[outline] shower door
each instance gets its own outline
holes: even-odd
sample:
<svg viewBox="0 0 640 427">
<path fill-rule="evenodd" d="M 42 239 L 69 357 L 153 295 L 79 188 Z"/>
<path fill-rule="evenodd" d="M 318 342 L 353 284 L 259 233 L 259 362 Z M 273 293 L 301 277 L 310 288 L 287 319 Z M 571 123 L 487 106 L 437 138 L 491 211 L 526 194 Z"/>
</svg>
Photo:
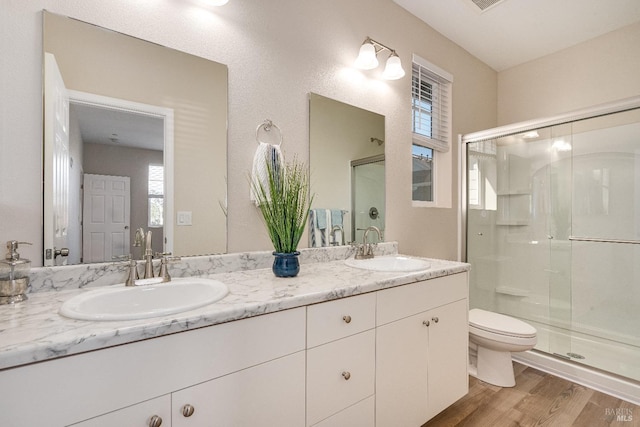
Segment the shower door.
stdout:
<svg viewBox="0 0 640 427">
<path fill-rule="evenodd" d="M 468 181 L 467 210 L 467 261 L 472 264 L 470 293 L 472 306 L 483 308 L 520 318 L 533 324 L 539 331 L 537 348 L 547 352 L 564 355 L 571 352 L 570 341 L 566 333 L 550 334 L 549 329 L 568 330 L 571 316 L 571 270 L 569 241 L 571 214 L 571 158 L 568 150 L 558 150 L 560 140 L 570 140 L 570 127 L 559 126 L 467 144 Z"/>
<path fill-rule="evenodd" d="M 640 381 L 640 108 L 625 111 L 605 114 L 478 141 L 467 141 L 467 261 L 472 264 L 470 279 L 470 305 L 510 315 L 531 323 L 538 331 L 537 350 Z"/>
<path fill-rule="evenodd" d="M 385 162 L 384 155 L 380 155 L 367 158 L 351 161 L 352 174 L 351 179 L 352 199 L 352 231 L 351 240 L 357 242 L 362 242 L 364 231 L 368 226 L 376 226 L 384 234 L 385 204 Z M 377 242 L 377 237 L 374 233 L 370 233 L 368 237 L 371 242 Z"/>
<path fill-rule="evenodd" d="M 571 244 L 572 256 L 572 312 L 572 352 L 584 358 L 581 362 L 640 381 L 640 110 L 636 109 L 577 122 L 573 124 L 573 203 Z"/>
</svg>

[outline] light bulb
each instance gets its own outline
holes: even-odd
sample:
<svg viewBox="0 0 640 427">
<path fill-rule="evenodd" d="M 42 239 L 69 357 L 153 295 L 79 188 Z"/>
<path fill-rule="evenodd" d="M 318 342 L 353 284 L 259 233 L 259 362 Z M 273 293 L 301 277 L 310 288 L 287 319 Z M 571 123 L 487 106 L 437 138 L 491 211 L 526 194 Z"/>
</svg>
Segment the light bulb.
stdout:
<svg viewBox="0 0 640 427">
<path fill-rule="evenodd" d="M 382 74 L 382 77 L 387 80 L 396 80 L 404 77 L 405 73 L 404 69 L 402 67 L 400 59 L 396 53 L 393 50 L 386 62 L 385 68 Z"/>
</svg>

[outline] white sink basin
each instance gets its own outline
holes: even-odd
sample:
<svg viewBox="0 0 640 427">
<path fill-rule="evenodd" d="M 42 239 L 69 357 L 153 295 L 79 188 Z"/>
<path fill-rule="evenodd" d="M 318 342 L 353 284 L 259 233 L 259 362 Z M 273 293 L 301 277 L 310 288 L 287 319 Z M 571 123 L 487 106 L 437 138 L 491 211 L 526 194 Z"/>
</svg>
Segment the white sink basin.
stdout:
<svg viewBox="0 0 640 427">
<path fill-rule="evenodd" d="M 413 272 L 427 270 L 431 267 L 430 262 L 421 259 L 406 257 L 397 255 L 395 256 L 381 256 L 368 259 L 357 260 L 352 258 L 345 260 L 345 264 L 351 267 L 374 271 L 385 272 Z"/>
<path fill-rule="evenodd" d="M 190 310 L 210 304 L 223 298 L 228 294 L 228 288 L 224 283 L 214 280 L 203 278 L 174 278 L 171 282 L 132 287 L 117 285 L 91 291 L 76 296 L 65 302 L 60 309 L 60 314 L 74 319 L 102 321 L 111 320 L 126 320 L 141 319 L 177 313 Z"/>
</svg>

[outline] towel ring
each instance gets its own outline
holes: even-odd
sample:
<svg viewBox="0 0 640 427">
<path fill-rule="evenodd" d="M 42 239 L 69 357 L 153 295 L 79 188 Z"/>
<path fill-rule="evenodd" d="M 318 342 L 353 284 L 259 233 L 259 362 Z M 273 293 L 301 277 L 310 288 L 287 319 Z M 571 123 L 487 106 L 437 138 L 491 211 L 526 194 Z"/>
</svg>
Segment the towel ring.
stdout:
<svg viewBox="0 0 640 427">
<path fill-rule="evenodd" d="M 256 130 L 256 139 L 258 143 L 262 143 L 259 136 L 260 129 L 264 129 L 264 131 L 269 132 L 274 128 L 278 130 L 279 136 L 279 143 L 276 145 L 280 146 L 281 145 L 283 140 L 282 133 L 279 127 L 272 122 L 271 120 L 267 119 L 264 122 L 258 126 Z"/>
</svg>

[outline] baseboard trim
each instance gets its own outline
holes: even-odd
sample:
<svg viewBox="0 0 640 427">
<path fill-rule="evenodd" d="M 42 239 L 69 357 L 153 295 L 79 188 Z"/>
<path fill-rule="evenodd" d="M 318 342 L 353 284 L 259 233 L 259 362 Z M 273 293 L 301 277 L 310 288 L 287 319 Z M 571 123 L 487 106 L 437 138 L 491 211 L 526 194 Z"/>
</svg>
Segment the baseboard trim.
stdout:
<svg viewBox="0 0 640 427">
<path fill-rule="evenodd" d="M 534 350 L 512 354 L 512 359 L 517 362 L 534 368 L 610 395 L 640 406 L 640 383 L 638 382 L 571 362 Z"/>
</svg>

